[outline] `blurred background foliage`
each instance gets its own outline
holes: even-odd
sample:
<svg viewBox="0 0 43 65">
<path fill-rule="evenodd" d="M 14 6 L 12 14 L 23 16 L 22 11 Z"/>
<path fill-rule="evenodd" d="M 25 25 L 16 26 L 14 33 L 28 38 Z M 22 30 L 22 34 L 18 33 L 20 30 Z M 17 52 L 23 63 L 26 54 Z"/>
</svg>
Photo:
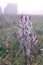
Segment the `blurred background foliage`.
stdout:
<svg viewBox="0 0 43 65">
<path fill-rule="evenodd" d="M 2 64 L 3 65 L 24 65 L 25 60 L 24 55 L 24 54 L 21 49 L 20 46 L 19 42 L 18 42 L 16 37 L 15 36 L 15 26 L 19 25 L 18 24 L 19 19 L 20 15 L 6 16 L 8 15 L 1 15 L 0 18 L 0 65 Z M 42 46 L 43 48 L 43 16 L 32 16 L 32 20 L 34 24 L 34 31 L 37 33 L 38 37 L 38 41 L 37 45 L 35 45 L 32 49 L 33 54 L 34 58 L 33 56 L 32 60 L 34 63 L 36 60 L 37 64 L 38 65 L 43 65 L 43 52 L 39 51 Z M 28 63 L 28 65 L 29 65 L 29 58 L 30 60 L 29 56 L 27 59 Z M 5 44 L 4 40 L 7 40 Z M 8 43 L 8 47 L 7 45 Z"/>
</svg>

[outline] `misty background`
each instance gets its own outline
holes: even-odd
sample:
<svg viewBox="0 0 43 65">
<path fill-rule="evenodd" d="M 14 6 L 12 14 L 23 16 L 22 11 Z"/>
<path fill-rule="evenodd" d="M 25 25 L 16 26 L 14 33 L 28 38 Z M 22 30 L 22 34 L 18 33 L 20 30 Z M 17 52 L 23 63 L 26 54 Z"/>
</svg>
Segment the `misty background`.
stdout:
<svg viewBox="0 0 43 65">
<path fill-rule="evenodd" d="M 8 5 L 4 8 L 4 12 L 3 13 L 2 9 L 0 5 L 0 14 L 17 14 L 18 12 L 17 4 L 9 4 L 11 3 L 7 4 Z"/>
<path fill-rule="evenodd" d="M 7 6 L 11 6 L 7 4 L 13 4 L 12 6 L 15 6 L 16 8 L 15 9 L 17 8 L 17 12 L 18 14 L 22 14 L 23 13 L 23 14 L 43 15 L 43 0 L 0 0 L 0 5 L 2 9 L 2 12 L 4 12 L 4 9 L 6 9 L 6 6 L 8 11 L 8 7 Z M 12 7 L 9 7 L 12 10 L 13 9 Z M 14 5 L 15 3 L 16 5 Z M 16 6 L 17 6 L 17 7 Z M 12 8 L 12 9 L 11 8 Z"/>
</svg>

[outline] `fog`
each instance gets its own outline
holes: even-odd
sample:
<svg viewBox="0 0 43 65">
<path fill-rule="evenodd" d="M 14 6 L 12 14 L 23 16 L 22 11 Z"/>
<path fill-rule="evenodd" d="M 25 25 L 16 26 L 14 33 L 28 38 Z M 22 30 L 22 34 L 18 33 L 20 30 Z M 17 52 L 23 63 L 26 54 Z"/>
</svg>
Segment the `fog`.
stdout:
<svg viewBox="0 0 43 65">
<path fill-rule="evenodd" d="M 3 11 L 4 9 L 8 3 L 17 4 L 18 8 L 18 13 L 21 14 L 21 13 L 28 14 L 36 14 L 43 15 L 43 0 L 0 0 L 0 6 L 2 7 Z"/>
</svg>

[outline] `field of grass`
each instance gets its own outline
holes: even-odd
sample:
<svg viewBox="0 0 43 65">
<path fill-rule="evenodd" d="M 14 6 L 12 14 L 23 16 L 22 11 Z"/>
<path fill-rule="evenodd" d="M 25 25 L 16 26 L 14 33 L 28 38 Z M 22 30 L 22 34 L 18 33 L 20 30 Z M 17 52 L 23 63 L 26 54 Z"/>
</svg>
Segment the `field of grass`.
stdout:
<svg viewBox="0 0 43 65">
<path fill-rule="evenodd" d="M 19 17 L 18 15 L 12 16 L 14 15 L 11 16 L 3 15 L 1 16 L 0 17 L 0 65 L 2 64 L 3 65 L 24 65 L 25 59 L 24 54 L 21 49 L 19 43 L 16 38 L 15 35 L 15 26 L 17 26 Z M 36 61 L 37 61 L 38 65 L 43 65 L 43 52 L 41 52 L 37 54 L 38 49 L 42 46 L 43 46 L 43 16 L 41 16 L 35 15 L 37 16 L 32 16 L 32 17 L 31 21 L 32 20 L 34 24 L 34 31 L 37 33 L 38 37 L 38 44 L 37 45 L 33 47 L 33 56 L 34 54 L 33 62 Z M 26 59 L 28 60 L 28 65 L 29 65 L 29 59 L 31 58 Z M 4 41 L 6 41 L 6 45 L 5 42 Z M 8 44 L 8 45 L 7 46 L 7 44 Z M 34 65 L 34 64 L 33 63 L 33 65 Z"/>
</svg>

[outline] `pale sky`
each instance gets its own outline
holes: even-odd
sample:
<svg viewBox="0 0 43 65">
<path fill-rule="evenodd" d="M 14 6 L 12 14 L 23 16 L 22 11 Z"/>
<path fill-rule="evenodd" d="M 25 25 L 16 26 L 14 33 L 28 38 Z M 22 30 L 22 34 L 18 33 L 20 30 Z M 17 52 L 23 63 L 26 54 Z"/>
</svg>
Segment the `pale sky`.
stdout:
<svg viewBox="0 0 43 65">
<path fill-rule="evenodd" d="M 37 14 L 41 15 L 42 14 L 43 16 L 43 0 L 0 0 L 0 5 L 2 8 L 3 10 L 8 3 L 12 3 L 15 4 L 15 2 L 18 6 L 18 13 L 19 13 L 23 14 L 21 13 L 26 14 Z"/>
</svg>

